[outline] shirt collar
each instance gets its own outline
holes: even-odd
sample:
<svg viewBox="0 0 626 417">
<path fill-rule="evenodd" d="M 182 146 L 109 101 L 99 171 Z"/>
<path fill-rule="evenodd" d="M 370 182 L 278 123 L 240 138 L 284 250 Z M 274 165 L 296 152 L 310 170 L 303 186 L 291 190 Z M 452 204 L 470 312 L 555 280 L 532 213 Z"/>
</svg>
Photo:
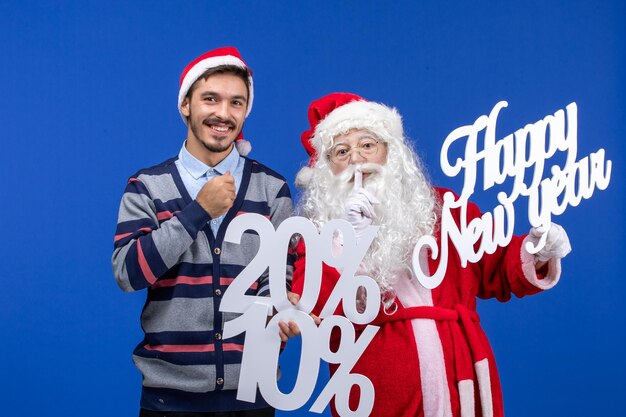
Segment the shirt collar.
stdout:
<svg viewBox="0 0 626 417">
<path fill-rule="evenodd" d="M 237 166 L 240 155 L 234 145 L 232 151 L 227 156 L 227 157 L 214 167 L 211 167 L 194 157 L 187 149 L 184 142 L 179 153 L 179 159 L 182 165 L 189 173 L 196 180 L 205 175 L 212 169 L 221 175 L 228 171 L 233 172 Z"/>
<path fill-rule="evenodd" d="M 232 174 L 235 170 L 239 162 L 240 155 L 237 150 L 235 145 L 226 158 L 213 168 L 218 174 L 223 175 L 228 171 Z"/>
</svg>

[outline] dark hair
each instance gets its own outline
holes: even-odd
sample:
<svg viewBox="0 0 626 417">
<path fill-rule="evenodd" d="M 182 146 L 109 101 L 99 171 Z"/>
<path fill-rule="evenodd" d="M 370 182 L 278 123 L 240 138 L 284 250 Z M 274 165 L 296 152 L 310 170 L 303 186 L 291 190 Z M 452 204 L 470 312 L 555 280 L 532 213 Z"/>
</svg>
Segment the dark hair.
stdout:
<svg viewBox="0 0 626 417">
<path fill-rule="evenodd" d="M 234 65 L 221 65 L 207 69 L 193 84 L 192 84 L 187 93 L 186 97 L 190 100 L 192 94 L 196 87 L 198 80 L 202 79 L 206 81 L 211 75 L 218 74 L 230 74 L 238 77 L 242 79 L 246 87 L 248 97 L 250 96 L 249 85 L 249 80 L 250 74 L 248 70 L 244 68 Z"/>
</svg>

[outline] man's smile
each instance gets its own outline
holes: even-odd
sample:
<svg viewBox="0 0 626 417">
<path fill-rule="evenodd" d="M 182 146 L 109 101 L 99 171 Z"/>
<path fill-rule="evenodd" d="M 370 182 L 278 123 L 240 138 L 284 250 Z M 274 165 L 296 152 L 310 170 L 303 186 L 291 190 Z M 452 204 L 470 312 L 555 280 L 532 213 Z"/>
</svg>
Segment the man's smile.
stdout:
<svg viewBox="0 0 626 417">
<path fill-rule="evenodd" d="M 221 135 L 219 136 L 228 135 L 233 129 L 233 124 L 229 123 L 216 122 L 212 120 L 208 120 L 203 123 L 203 124 L 213 131 L 216 135 Z"/>
</svg>

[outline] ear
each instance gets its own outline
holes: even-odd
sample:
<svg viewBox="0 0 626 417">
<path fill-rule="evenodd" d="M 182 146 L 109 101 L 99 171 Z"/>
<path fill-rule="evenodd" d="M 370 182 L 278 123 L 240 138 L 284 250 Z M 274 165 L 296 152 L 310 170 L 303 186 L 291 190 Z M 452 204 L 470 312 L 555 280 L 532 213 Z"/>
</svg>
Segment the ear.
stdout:
<svg viewBox="0 0 626 417">
<path fill-rule="evenodd" d="M 182 103 L 181 104 L 181 114 L 185 117 L 189 117 L 190 115 L 190 102 L 189 97 L 185 97 Z"/>
</svg>

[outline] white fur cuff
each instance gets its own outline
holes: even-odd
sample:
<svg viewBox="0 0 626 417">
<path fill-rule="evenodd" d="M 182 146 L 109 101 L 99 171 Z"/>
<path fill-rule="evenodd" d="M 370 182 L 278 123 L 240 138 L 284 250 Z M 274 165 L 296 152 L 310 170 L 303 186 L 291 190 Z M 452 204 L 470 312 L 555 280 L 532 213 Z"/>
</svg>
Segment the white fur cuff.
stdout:
<svg viewBox="0 0 626 417">
<path fill-rule="evenodd" d="M 526 237 L 522 243 L 521 256 L 522 269 L 525 277 L 529 283 L 542 290 L 550 289 L 558 283 L 561 273 L 561 262 L 560 258 L 552 258 L 548 260 L 548 274 L 542 279 L 537 278 L 537 274 L 535 268 L 535 257 L 526 251 L 525 247 L 528 237 Z"/>
</svg>

